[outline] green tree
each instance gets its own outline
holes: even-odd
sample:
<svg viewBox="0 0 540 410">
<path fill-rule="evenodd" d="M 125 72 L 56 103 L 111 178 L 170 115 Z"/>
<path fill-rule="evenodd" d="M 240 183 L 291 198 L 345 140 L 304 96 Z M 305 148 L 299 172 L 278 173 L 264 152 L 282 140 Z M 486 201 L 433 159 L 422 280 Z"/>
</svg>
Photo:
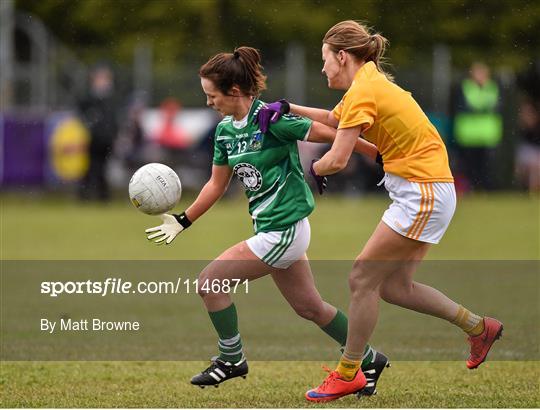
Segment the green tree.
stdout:
<svg viewBox="0 0 540 410">
<path fill-rule="evenodd" d="M 126 63 L 131 61 L 134 46 L 143 42 L 152 44 L 156 65 L 170 66 L 186 60 L 202 60 L 214 52 L 245 44 L 261 48 L 266 56 L 282 58 L 284 46 L 292 40 L 306 44 L 310 59 L 319 59 L 321 39 L 328 28 L 338 21 L 351 18 L 366 21 L 391 40 L 390 56 L 395 65 L 418 65 L 410 56 L 429 56 L 434 44 L 443 43 L 451 46 L 454 64 L 465 67 L 474 59 L 482 59 L 494 65 L 506 65 L 519 68 L 540 54 L 540 3 L 536 1 L 497 0 L 427 1 L 422 0 L 364 1 L 339 0 L 328 1 L 300 0 L 292 1 L 230 0 L 16 0 L 17 9 L 38 16 L 55 35 L 88 62 L 105 55 L 117 61 Z"/>
</svg>

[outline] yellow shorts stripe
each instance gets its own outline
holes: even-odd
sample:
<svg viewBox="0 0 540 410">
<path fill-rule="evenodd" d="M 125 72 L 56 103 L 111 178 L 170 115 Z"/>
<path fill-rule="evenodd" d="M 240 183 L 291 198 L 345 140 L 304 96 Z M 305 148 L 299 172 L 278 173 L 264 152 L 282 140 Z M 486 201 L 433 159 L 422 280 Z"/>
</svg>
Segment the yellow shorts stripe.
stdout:
<svg viewBox="0 0 540 410">
<path fill-rule="evenodd" d="M 422 183 L 418 183 L 422 197 L 420 201 L 420 209 L 416 215 L 416 216 L 413 223 L 409 229 L 406 236 L 409 238 L 413 238 L 414 234 L 418 228 L 418 226 L 420 223 L 424 214 L 424 208 L 426 205 L 427 201 L 426 194 L 424 190 L 424 187 Z"/>
<path fill-rule="evenodd" d="M 417 213 L 414 221 L 407 233 L 406 236 L 411 238 L 420 220 L 423 210 L 425 202 L 425 194 L 422 185 L 422 183 L 419 183 L 421 190 L 421 198 L 420 209 L 418 213 Z"/>
<path fill-rule="evenodd" d="M 427 211 L 422 223 L 421 222 L 419 230 L 418 232 L 414 239 L 418 239 L 422 233 L 432 213 L 434 206 L 435 199 L 434 197 L 433 184 L 431 183 L 427 183 L 425 187 L 425 189 L 427 192 L 429 200 L 427 208 Z"/>
</svg>

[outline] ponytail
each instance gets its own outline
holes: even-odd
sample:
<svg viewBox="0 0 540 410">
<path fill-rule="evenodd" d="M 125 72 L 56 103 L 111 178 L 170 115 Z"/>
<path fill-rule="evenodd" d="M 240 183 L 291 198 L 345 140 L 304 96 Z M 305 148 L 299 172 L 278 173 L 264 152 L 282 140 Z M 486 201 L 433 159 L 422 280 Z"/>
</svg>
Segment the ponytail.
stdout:
<svg viewBox="0 0 540 410">
<path fill-rule="evenodd" d="M 386 38 L 379 33 L 371 34 L 369 28 L 365 25 L 353 20 L 348 20 L 336 24 L 327 32 L 322 42 L 328 44 L 331 50 L 336 53 L 342 50 L 351 54 L 356 58 L 365 62 L 372 61 L 380 72 L 384 74 L 388 79 L 392 81 L 393 77 L 383 69 L 386 64 L 384 55 L 389 42 Z"/>
<path fill-rule="evenodd" d="M 384 73 L 387 77 L 390 75 L 384 72 L 383 66 L 385 63 L 384 55 L 389 42 L 385 37 L 378 33 L 374 33 L 376 34 L 371 35 L 371 40 L 372 46 L 371 53 L 367 57 L 366 61 L 373 61 L 379 71 Z"/>
<path fill-rule="evenodd" d="M 261 57 L 259 51 L 251 47 L 243 46 L 235 49 L 233 53 L 220 53 L 214 56 L 199 69 L 199 77 L 210 79 L 223 94 L 228 95 L 232 86 L 237 85 L 245 95 L 253 96 L 257 96 L 266 89 L 266 77 L 263 72 L 263 68 L 261 64 Z"/>
</svg>

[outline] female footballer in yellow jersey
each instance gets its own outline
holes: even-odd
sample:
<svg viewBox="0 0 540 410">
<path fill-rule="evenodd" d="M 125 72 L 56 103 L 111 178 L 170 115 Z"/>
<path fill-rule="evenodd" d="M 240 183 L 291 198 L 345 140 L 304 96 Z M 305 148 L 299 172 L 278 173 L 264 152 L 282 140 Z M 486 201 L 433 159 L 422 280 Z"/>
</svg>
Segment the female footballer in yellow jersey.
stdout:
<svg viewBox="0 0 540 410">
<path fill-rule="evenodd" d="M 466 364 L 469 369 L 476 368 L 484 361 L 489 350 L 502 331 L 502 324 L 494 319 L 476 315 L 433 288 L 414 281 L 413 274 L 432 244 L 438 243 L 449 225 L 456 206 L 456 195 L 445 146 L 437 131 L 411 95 L 396 85 L 381 67 L 381 60 L 388 41 L 379 34 L 371 34 L 367 28 L 358 22 L 349 20 L 337 24 L 326 33 L 322 45 L 323 73 L 327 78 L 329 88 L 347 90 L 342 99 L 332 111 L 300 106 L 281 101 L 279 112 L 290 111 L 337 128 L 337 135 L 331 149 L 319 160 L 313 163 L 311 171 L 320 188 L 324 188 L 325 176 L 340 172 L 347 164 L 359 135 L 376 145 L 382 156 L 385 173 L 384 184 L 393 202 L 383 215 L 381 221 L 356 259 L 349 277 L 350 295 L 348 336 L 345 350 L 335 371 L 331 372 L 320 386 L 307 392 L 305 397 L 311 401 L 330 401 L 354 392 L 365 382 L 363 373 L 358 370 L 364 346 L 370 338 L 377 321 L 379 300 L 444 319 L 462 328 L 469 336 L 471 352 Z M 278 115 L 262 112 L 261 119 L 276 120 Z"/>
</svg>

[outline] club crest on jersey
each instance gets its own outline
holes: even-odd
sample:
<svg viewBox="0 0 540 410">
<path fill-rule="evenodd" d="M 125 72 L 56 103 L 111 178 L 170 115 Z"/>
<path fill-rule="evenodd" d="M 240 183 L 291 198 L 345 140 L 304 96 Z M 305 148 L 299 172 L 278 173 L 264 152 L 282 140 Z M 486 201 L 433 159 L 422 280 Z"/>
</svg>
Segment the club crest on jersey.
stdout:
<svg viewBox="0 0 540 410">
<path fill-rule="evenodd" d="M 248 163 L 240 163 L 233 167 L 233 171 L 246 189 L 251 191 L 255 191 L 259 190 L 263 182 L 261 173 L 252 165 Z"/>
<path fill-rule="evenodd" d="M 252 136 L 249 147 L 250 147 L 250 150 L 255 151 L 260 150 L 262 146 L 262 143 L 263 135 L 260 131 L 256 131 Z"/>
</svg>

